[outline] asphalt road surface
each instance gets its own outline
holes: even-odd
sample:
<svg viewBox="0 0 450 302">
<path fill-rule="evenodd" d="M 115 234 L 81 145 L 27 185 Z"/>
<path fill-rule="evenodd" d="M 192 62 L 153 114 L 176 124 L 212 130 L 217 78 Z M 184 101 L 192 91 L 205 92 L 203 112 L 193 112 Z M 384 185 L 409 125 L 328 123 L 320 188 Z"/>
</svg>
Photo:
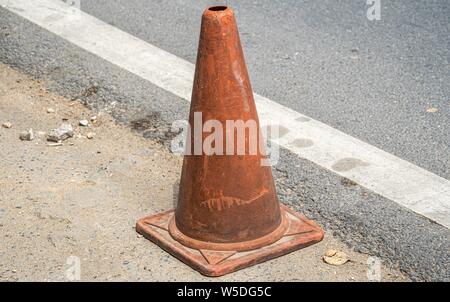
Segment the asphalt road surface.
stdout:
<svg viewBox="0 0 450 302">
<path fill-rule="evenodd" d="M 366 18 L 367 1 L 193 1 L 81 0 L 81 10 L 140 39 L 195 64 L 201 12 L 210 4 L 224 3 L 234 8 L 253 87 L 256 92 L 425 169 L 450 181 L 450 75 L 449 71 L 450 47 L 450 3 L 446 1 L 381 1 L 381 21 L 371 21 Z M 450 280 L 449 264 L 450 236 L 448 229 L 399 205 L 392 201 L 283 149 L 280 162 L 274 169 L 280 199 L 316 220 L 359 252 L 379 256 L 388 264 L 399 267 L 414 280 Z M 158 127 L 168 127 L 175 119 L 185 119 L 189 104 L 178 97 L 109 62 L 81 49 L 4 8 L 0 8 L 0 62 L 8 64 L 36 77 L 51 81 L 55 91 L 70 98 L 79 99 L 92 106 L 107 108 L 120 123 L 131 124 L 136 119 L 145 118 Z M 146 131 L 144 137 L 166 142 L 164 136 Z"/>
<path fill-rule="evenodd" d="M 224 1 L 235 10 L 253 87 L 256 92 L 345 132 L 450 180 L 450 135 L 448 130 L 450 123 L 450 75 L 449 71 L 450 49 L 450 23 L 448 19 L 450 5 L 448 1 L 381 1 L 381 21 L 371 21 L 366 18 L 367 1 L 304 1 L 293 0 L 289 1 Z M 201 14 L 206 6 L 224 2 L 216 1 L 137 1 L 82 0 L 81 7 L 86 12 L 135 36 L 178 56 L 195 63 Z M 434 115 L 426 112 L 431 106 L 440 109 Z"/>
</svg>

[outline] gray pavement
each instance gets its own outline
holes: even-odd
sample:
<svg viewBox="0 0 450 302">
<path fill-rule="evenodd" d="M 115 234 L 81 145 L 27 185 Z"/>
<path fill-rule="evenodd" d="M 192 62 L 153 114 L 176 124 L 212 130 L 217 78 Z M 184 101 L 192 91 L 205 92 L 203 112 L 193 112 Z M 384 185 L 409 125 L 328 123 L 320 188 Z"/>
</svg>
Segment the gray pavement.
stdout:
<svg viewBox="0 0 450 302">
<path fill-rule="evenodd" d="M 450 170 L 450 139 L 448 132 L 450 122 L 448 61 L 449 47 L 448 3 L 444 1 L 417 2 L 401 1 L 383 3 L 382 21 L 370 22 L 365 17 L 365 1 L 262 1 L 227 1 L 235 9 L 253 86 L 256 92 L 297 110 L 448 179 Z M 404 270 L 413 280 L 450 280 L 449 266 L 450 235 L 448 230 L 365 189 L 309 162 L 283 151 L 281 160 L 274 169 L 281 200 L 304 212 L 325 226 L 327 230 L 361 252 L 382 257 L 383 261 Z M 161 89 L 75 46 L 0 8 L 0 61 L 18 68 L 36 77 L 50 81 L 52 90 L 73 99 L 80 99 L 91 106 L 105 108 L 120 122 L 129 125 L 134 121 L 144 118 L 160 128 L 168 128 L 172 121 L 187 117 L 188 103 Z M 83 0 L 83 10 L 142 39 L 192 62 L 195 60 L 200 16 L 207 1 L 151 1 L 94 1 Z M 142 135 L 167 143 L 166 135 L 147 131 Z M 439 108 L 436 113 L 425 112 L 430 107 Z M 87 93 L 93 86 L 97 87 L 97 93 Z"/>
</svg>

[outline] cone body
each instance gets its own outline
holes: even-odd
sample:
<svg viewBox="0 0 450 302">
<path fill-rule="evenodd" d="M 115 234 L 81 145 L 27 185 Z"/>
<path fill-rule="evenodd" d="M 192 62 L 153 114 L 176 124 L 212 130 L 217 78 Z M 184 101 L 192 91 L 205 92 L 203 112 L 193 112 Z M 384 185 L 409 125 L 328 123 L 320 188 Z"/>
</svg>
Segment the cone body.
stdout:
<svg viewBox="0 0 450 302">
<path fill-rule="evenodd" d="M 261 166 L 261 159 L 265 158 L 257 142 L 257 154 L 249 155 L 250 140 L 259 138 L 259 133 L 252 137 L 246 131 L 246 155 L 237 155 L 237 130 L 227 128 L 227 120 L 255 121 L 259 132 L 259 123 L 250 82 L 242 50 L 233 11 L 229 8 L 217 11 L 207 10 L 203 14 L 189 120 L 193 134 L 195 112 L 201 112 L 203 123 L 211 119 L 220 121 L 223 127 L 223 149 L 225 153 L 229 141 L 225 138 L 234 132 L 234 155 L 206 155 L 203 151 L 201 155 L 194 155 L 195 135 L 190 136 L 190 155 L 185 155 L 183 164 L 178 204 L 175 214 L 176 228 L 185 236 L 202 242 L 223 243 L 235 243 L 258 240 L 258 238 L 269 236 L 283 223 L 270 166 Z M 206 132 L 201 135 L 203 141 L 210 133 Z"/>
</svg>

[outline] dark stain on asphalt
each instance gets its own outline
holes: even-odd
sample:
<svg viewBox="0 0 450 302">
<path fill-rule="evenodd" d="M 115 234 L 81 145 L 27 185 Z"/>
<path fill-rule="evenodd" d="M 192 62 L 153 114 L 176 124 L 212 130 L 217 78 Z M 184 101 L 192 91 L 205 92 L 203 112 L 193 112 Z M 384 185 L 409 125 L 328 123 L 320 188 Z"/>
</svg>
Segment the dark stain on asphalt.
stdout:
<svg viewBox="0 0 450 302">
<path fill-rule="evenodd" d="M 136 119 L 130 122 L 130 125 L 132 129 L 142 133 L 143 137 L 146 138 L 151 139 L 167 147 L 170 147 L 170 143 L 177 135 L 181 133 L 182 129 L 179 129 L 179 131 L 172 131 L 171 124 L 167 122 L 162 119 L 161 112 L 157 111 L 152 111 L 151 113 L 142 118 Z"/>
<path fill-rule="evenodd" d="M 295 139 L 291 144 L 296 147 L 301 148 L 305 148 L 310 147 L 314 145 L 314 142 L 310 139 Z"/>
<path fill-rule="evenodd" d="M 312 119 L 305 117 L 302 116 L 297 118 L 296 117 L 295 121 L 302 122 L 308 122 Z"/>
<path fill-rule="evenodd" d="M 131 121 L 131 128 L 138 131 L 144 131 L 150 129 L 156 128 L 161 125 L 161 113 L 159 112 L 154 111 L 149 114 L 142 118 L 141 118 Z"/>
<path fill-rule="evenodd" d="M 332 167 L 333 170 L 339 172 L 344 172 L 349 171 L 357 167 L 367 166 L 371 165 L 370 164 L 359 159 L 355 158 L 345 158 L 338 160 Z"/>
<path fill-rule="evenodd" d="M 92 84 L 82 92 L 81 96 L 86 97 L 88 97 L 97 94 L 98 90 L 98 85 L 96 84 Z"/>
<path fill-rule="evenodd" d="M 349 187 L 356 186 L 357 184 L 357 183 L 350 179 L 344 177 L 342 178 L 341 179 L 341 184 L 347 187 Z"/>
</svg>

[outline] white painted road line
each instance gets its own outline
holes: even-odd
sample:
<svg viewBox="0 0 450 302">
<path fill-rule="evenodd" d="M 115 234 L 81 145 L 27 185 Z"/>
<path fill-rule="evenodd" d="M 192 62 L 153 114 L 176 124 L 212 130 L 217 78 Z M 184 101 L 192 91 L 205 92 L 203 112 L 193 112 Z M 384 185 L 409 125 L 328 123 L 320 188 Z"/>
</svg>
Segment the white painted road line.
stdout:
<svg viewBox="0 0 450 302">
<path fill-rule="evenodd" d="M 369 189 L 450 229 L 450 181 L 436 175 L 322 123 L 312 119 L 273 101 L 255 94 L 256 103 L 261 122 L 265 124 L 275 121 L 290 131 L 276 142 L 298 155 L 338 174 L 344 176 Z M 93 17 L 83 12 L 74 13 L 72 8 L 58 0 L 0 0 L 1 6 L 84 49 L 122 68 L 129 71 L 186 100 L 190 100 L 194 69 L 194 65 Z"/>
</svg>

